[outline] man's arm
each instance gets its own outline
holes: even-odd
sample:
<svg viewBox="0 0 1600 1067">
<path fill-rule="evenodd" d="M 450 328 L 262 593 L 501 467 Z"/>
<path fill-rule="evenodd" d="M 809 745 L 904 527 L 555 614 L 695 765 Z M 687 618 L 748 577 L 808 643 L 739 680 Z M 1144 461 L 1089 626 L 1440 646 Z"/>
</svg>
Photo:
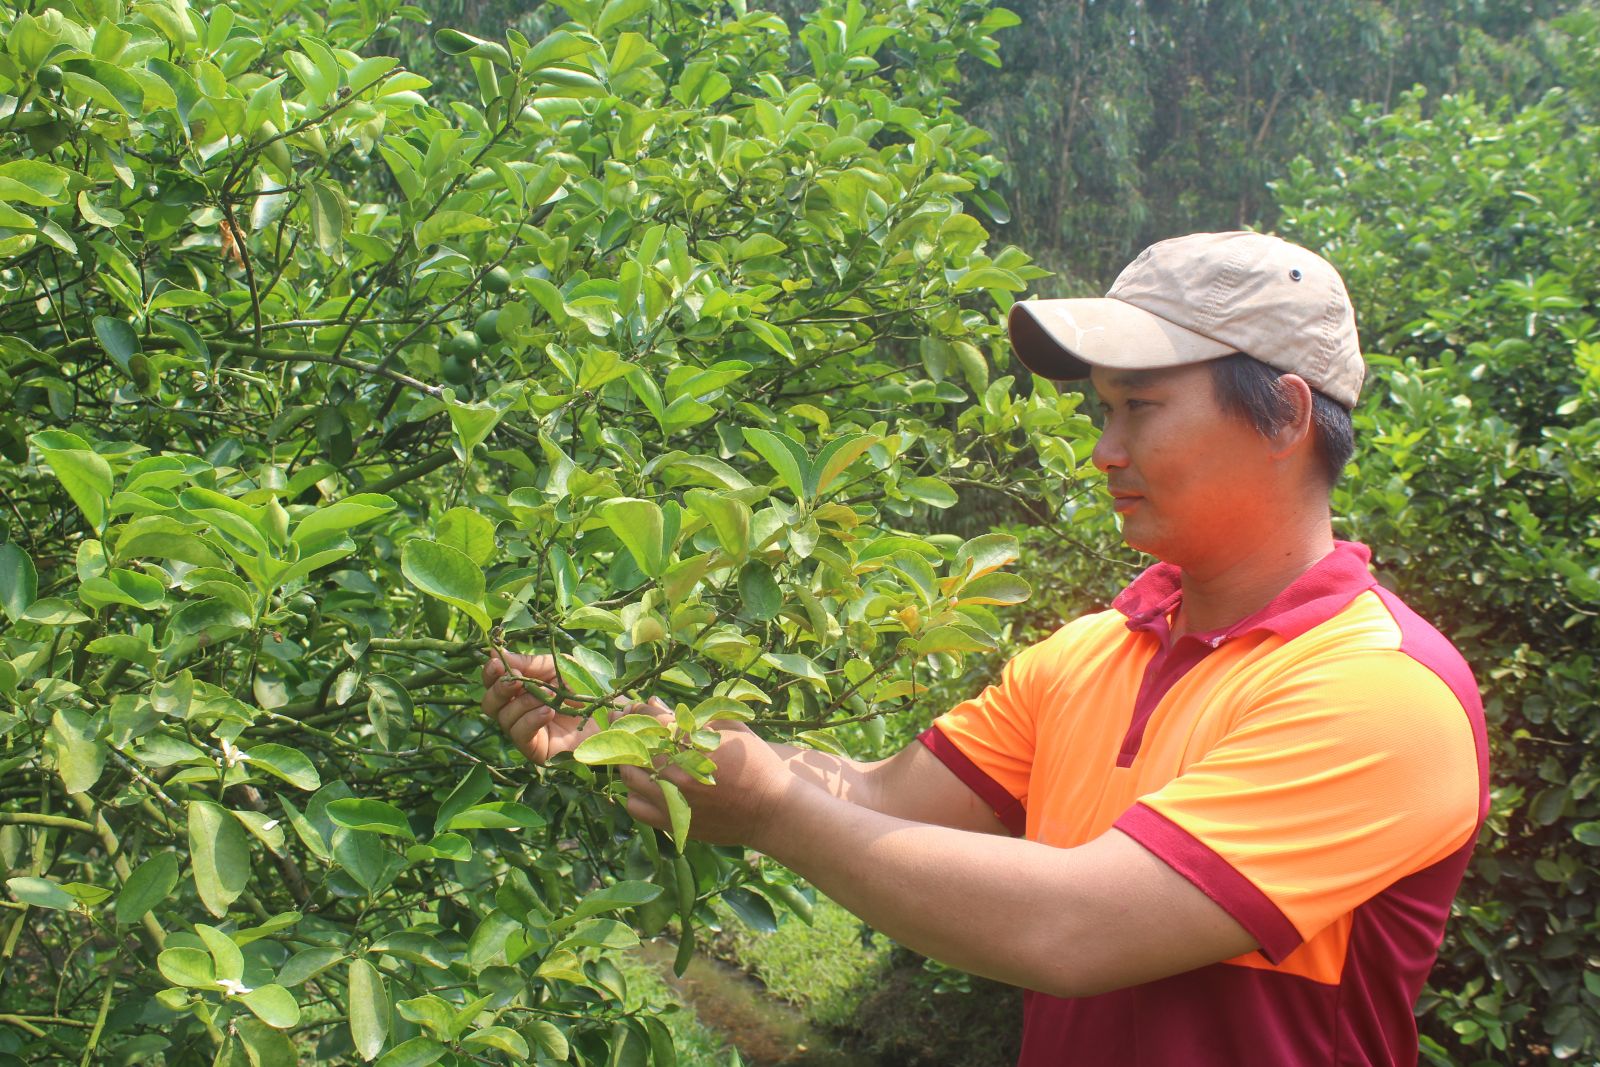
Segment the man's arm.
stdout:
<svg viewBox="0 0 1600 1067">
<path fill-rule="evenodd" d="M 822 752 L 783 745 L 770 746 L 796 776 L 845 801 L 900 818 L 987 833 L 1005 833 L 1005 828 L 984 802 L 922 744 L 916 742 L 886 760 L 864 763 Z M 546 703 L 551 694 L 539 685 L 557 681 L 555 658 L 548 655 L 534 656 L 498 651 L 483 666 L 484 695 L 481 706 L 485 715 L 497 721 L 516 747 L 538 764 L 558 753 L 570 751 L 599 729 L 594 720 L 560 714 Z M 528 681 L 507 676 L 507 667 Z"/>
<path fill-rule="evenodd" d="M 924 745 L 915 741 L 895 755 L 876 762 L 863 763 L 827 753 L 778 744 L 772 745 L 792 774 L 842 801 L 880 813 L 910 821 L 988 834 L 1007 834 L 1005 827 L 989 806 Z"/>
<path fill-rule="evenodd" d="M 1115 829 L 1080 847 L 1065 849 L 1024 840 L 914 822 L 842 800 L 792 773 L 772 749 L 743 726 L 728 726 L 716 754 L 716 784 L 707 786 L 670 767 L 657 772 L 681 788 L 692 806 L 691 835 L 714 842 L 746 844 L 784 863 L 863 920 L 916 951 L 977 974 L 1059 996 L 1083 996 L 1153 980 L 1246 953 L 1259 947 L 1257 940 L 1205 893 L 1127 835 Z M 649 772 L 624 766 L 630 814 L 655 826 L 668 826 L 665 801 Z"/>
<path fill-rule="evenodd" d="M 787 788 L 749 845 L 788 866 L 873 927 L 918 952 L 970 972 L 1058 996 L 1086 996 L 1157 979 L 1247 953 L 1259 947 L 1255 939 L 1197 887 L 1123 833 L 1114 829 L 1082 847 L 1063 849 L 1023 840 L 913 823 L 842 802 L 817 789 Z"/>
</svg>

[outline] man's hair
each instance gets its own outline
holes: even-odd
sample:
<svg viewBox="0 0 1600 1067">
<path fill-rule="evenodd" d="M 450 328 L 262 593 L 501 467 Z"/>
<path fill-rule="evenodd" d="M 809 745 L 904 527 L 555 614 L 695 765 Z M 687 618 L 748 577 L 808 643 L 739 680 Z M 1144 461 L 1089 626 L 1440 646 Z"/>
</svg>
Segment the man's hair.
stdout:
<svg viewBox="0 0 1600 1067">
<path fill-rule="evenodd" d="M 1280 387 L 1281 372 L 1244 353 L 1235 353 L 1211 361 L 1213 388 L 1219 405 L 1225 412 L 1247 420 L 1264 436 L 1273 436 L 1294 418 L 1294 409 L 1289 393 Z M 1335 401 L 1312 389 L 1312 428 L 1316 451 L 1327 486 L 1333 486 L 1354 453 L 1354 431 L 1349 411 Z"/>
</svg>

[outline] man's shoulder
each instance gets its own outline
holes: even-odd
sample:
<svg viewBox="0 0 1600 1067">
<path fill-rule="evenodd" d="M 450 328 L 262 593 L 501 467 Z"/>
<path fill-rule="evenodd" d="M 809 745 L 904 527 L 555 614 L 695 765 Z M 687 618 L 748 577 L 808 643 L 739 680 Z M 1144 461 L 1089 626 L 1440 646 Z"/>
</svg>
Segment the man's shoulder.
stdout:
<svg viewBox="0 0 1600 1067">
<path fill-rule="evenodd" d="M 1448 637 L 1390 590 L 1376 584 L 1353 599 L 1343 611 L 1287 646 L 1285 650 L 1298 655 L 1309 664 L 1334 655 L 1348 663 L 1347 657 L 1399 657 L 1441 680 L 1467 711 L 1481 711 L 1481 703 L 1471 667 Z M 1363 681 L 1357 673 L 1349 679 L 1357 685 Z"/>
</svg>

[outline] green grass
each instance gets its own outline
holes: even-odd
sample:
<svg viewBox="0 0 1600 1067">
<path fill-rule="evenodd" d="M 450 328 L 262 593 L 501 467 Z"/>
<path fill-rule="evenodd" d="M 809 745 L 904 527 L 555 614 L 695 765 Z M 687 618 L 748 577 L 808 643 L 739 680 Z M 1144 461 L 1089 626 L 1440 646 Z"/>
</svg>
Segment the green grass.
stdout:
<svg viewBox="0 0 1600 1067">
<path fill-rule="evenodd" d="M 832 901 L 818 895 L 813 914 L 813 925 L 807 926 L 797 918 L 787 917 L 774 933 L 766 934 L 750 929 L 729 915 L 723 930 L 729 952 L 738 963 L 760 979 L 772 995 L 794 1003 L 810 1022 L 825 1026 L 844 1026 L 854 1017 L 861 1002 L 887 967 L 890 946 L 886 938 L 874 936 L 864 945 L 860 920 Z"/>
</svg>

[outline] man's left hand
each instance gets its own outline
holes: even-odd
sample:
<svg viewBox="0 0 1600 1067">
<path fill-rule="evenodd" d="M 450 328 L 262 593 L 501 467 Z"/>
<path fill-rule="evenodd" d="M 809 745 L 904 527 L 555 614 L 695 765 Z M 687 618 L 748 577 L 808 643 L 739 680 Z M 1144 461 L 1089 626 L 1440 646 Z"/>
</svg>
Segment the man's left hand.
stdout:
<svg viewBox="0 0 1600 1067">
<path fill-rule="evenodd" d="M 722 742 L 709 756 L 716 765 L 715 784 L 705 785 L 680 769 L 664 763 L 655 773 L 679 788 L 691 807 L 690 837 L 716 844 L 740 844 L 757 848 L 774 826 L 787 790 L 808 787 L 793 776 L 776 750 L 742 723 L 715 723 Z M 671 830 L 665 798 L 651 773 L 637 767 L 621 767 L 621 775 L 630 792 L 626 807 L 633 817 L 660 829 Z M 649 704 L 636 706 L 628 710 L 654 715 L 670 725 L 674 721 L 671 711 L 656 699 Z"/>
</svg>

